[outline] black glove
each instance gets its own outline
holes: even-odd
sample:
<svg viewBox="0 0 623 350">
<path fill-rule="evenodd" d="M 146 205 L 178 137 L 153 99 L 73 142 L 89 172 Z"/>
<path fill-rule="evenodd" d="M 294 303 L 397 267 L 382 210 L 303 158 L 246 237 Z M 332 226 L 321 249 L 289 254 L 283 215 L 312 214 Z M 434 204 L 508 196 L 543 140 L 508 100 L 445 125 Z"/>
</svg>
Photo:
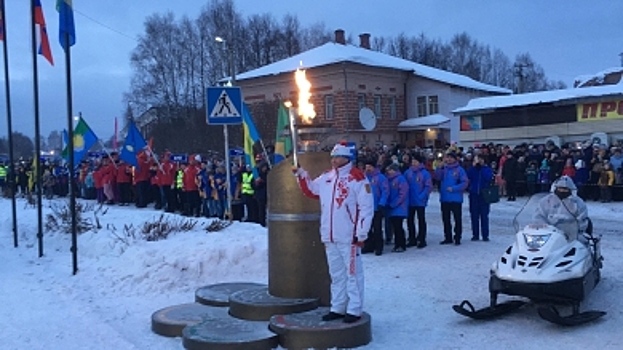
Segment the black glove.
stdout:
<svg viewBox="0 0 623 350">
<path fill-rule="evenodd" d="M 364 242 L 359 242 L 358 238 L 355 235 L 353 238 L 352 245 L 355 245 L 361 247 L 364 245 Z"/>
</svg>

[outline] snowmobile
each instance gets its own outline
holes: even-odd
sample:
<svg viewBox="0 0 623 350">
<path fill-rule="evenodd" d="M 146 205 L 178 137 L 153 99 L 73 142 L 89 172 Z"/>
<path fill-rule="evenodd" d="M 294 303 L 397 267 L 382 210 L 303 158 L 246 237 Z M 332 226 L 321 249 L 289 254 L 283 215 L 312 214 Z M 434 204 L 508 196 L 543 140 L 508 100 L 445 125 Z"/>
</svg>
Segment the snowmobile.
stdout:
<svg viewBox="0 0 623 350">
<path fill-rule="evenodd" d="M 578 239 L 569 239 L 565 232 L 553 226 L 545 224 L 534 224 L 532 219 L 524 220 L 527 224 L 523 226 L 519 225 L 518 217 L 526 207 L 534 207 L 544 195 L 531 197 L 513 219 L 516 234 L 514 241 L 491 267 L 489 283 L 490 303 L 489 307 L 478 310 L 467 300 L 453 306 L 453 310 L 462 315 L 479 320 L 491 319 L 510 313 L 527 303 L 523 300 L 510 300 L 499 304 L 498 295 L 503 294 L 527 298 L 536 303 L 539 316 L 552 323 L 564 326 L 575 326 L 598 319 L 607 313 L 600 311 L 592 311 L 580 312 L 580 304 L 599 282 L 603 258 L 600 251 L 600 238 L 593 235 L 591 221 L 585 233 L 578 234 Z M 571 315 L 563 316 L 557 308 L 561 305 L 571 306 Z"/>
</svg>

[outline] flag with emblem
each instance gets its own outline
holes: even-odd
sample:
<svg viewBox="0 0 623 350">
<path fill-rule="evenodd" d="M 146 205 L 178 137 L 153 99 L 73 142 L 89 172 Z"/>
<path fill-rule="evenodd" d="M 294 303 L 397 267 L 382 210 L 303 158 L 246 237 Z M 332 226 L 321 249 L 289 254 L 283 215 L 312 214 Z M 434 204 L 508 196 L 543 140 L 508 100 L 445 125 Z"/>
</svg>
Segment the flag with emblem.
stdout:
<svg viewBox="0 0 623 350">
<path fill-rule="evenodd" d="M 87 154 L 94 144 L 98 142 L 98 138 L 82 117 L 80 117 L 79 121 L 74 131 L 73 136 L 73 140 L 74 162 L 77 163 L 81 161 Z"/>
<path fill-rule="evenodd" d="M 136 167 L 138 164 L 137 160 L 137 156 L 138 152 L 142 150 L 148 146 L 148 145 L 144 138 L 138 129 L 133 121 L 130 121 L 127 133 L 120 156 L 118 157 L 127 163 L 132 165 Z"/>
</svg>

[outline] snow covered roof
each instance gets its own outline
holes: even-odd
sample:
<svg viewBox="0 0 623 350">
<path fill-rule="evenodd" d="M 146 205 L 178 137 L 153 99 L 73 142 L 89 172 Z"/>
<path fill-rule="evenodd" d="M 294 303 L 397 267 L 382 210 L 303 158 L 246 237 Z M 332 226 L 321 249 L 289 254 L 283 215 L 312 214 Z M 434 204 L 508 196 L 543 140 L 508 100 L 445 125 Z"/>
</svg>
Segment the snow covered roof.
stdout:
<svg viewBox="0 0 623 350">
<path fill-rule="evenodd" d="M 302 64 L 306 69 L 344 62 L 352 62 L 368 66 L 388 68 L 406 71 L 412 71 L 417 76 L 449 84 L 481 91 L 508 94 L 513 92 L 507 89 L 482 83 L 465 76 L 420 64 L 383 53 L 351 45 L 346 45 L 330 42 L 323 45 L 296 55 L 250 71 L 237 75 L 236 80 L 242 80 L 280 74 L 295 71 Z"/>
<path fill-rule="evenodd" d="M 590 75 L 580 75 L 574 79 L 574 85 L 579 87 L 591 81 L 595 81 L 598 82 L 603 83 L 605 79 L 608 75 L 619 73 L 623 73 L 623 67 L 613 67 L 608 69 L 607 69 L 596 74 Z"/>
<path fill-rule="evenodd" d="M 623 96 L 623 80 L 615 85 L 609 85 L 566 89 L 536 92 L 530 93 L 502 96 L 485 97 L 473 99 L 465 106 L 451 111 L 455 114 L 474 114 L 474 112 L 499 108 L 503 108 L 550 103 L 593 97 L 608 96 Z"/>
<path fill-rule="evenodd" d="M 447 117 L 440 114 L 435 114 L 422 117 L 410 118 L 399 123 L 397 128 L 401 131 L 414 130 L 426 128 L 431 127 L 435 127 L 450 128 L 449 124 L 450 118 Z M 446 124 L 448 125 L 441 125 Z"/>
</svg>

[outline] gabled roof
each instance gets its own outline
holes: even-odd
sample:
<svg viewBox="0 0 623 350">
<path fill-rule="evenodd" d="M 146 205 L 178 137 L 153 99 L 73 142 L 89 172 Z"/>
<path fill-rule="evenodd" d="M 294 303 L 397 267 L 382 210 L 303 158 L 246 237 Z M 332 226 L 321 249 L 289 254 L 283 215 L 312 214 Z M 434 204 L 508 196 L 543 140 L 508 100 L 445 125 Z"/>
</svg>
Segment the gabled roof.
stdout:
<svg viewBox="0 0 623 350">
<path fill-rule="evenodd" d="M 420 64 L 383 53 L 351 45 L 346 45 L 330 42 L 323 45 L 296 55 L 250 71 L 237 75 L 236 81 L 274 75 L 295 71 L 302 64 L 304 68 L 314 68 L 344 62 L 351 62 L 369 66 L 387 68 L 405 71 L 412 71 L 415 75 L 436 81 L 471 89 L 482 91 L 505 94 L 513 93 L 508 89 L 482 83 L 465 76 Z"/>
<path fill-rule="evenodd" d="M 618 97 L 623 96 L 623 81 L 615 85 L 609 85 L 566 89 L 545 91 L 503 96 L 483 97 L 470 100 L 466 106 L 458 108 L 451 112 L 455 114 L 475 114 L 480 111 L 522 106 L 542 104 L 546 103 L 565 102 L 574 103 L 575 100 L 593 97 L 609 97 L 607 96 Z"/>
</svg>

